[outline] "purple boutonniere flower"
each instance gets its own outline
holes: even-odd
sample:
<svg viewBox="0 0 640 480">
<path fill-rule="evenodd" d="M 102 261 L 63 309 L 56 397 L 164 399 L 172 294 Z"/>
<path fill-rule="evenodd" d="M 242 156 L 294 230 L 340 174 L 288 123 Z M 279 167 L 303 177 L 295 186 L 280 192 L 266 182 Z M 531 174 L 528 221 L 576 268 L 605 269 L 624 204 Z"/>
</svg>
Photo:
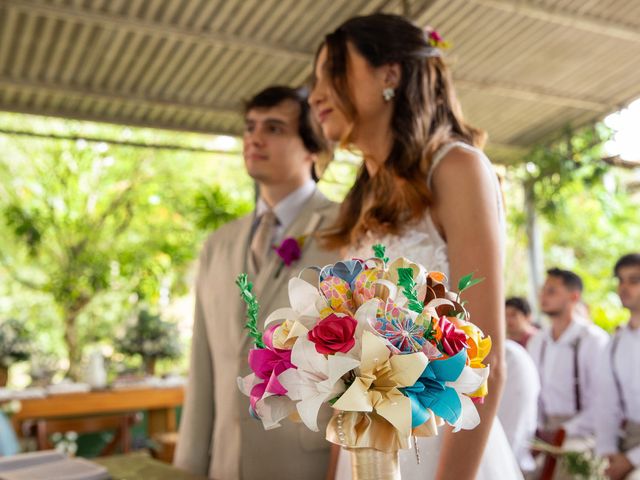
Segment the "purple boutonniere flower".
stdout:
<svg viewBox="0 0 640 480">
<path fill-rule="evenodd" d="M 306 236 L 299 237 L 288 237 L 283 240 L 280 245 L 272 247 L 282 260 L 282 262 L 276 272 L 275 277 L 277 279 L 285 266 L 290 266 L 301 258 L 304 245 L 306 240 Z"/>
<path fill-rule="evenodd" d="M 284 265 L 289 266 L 301 258 L 302 250 L 304 239 L 302 238 L 286 237 L 279 246 L 274 246 L 273 248 L 283 261 Z"/>
</svg>

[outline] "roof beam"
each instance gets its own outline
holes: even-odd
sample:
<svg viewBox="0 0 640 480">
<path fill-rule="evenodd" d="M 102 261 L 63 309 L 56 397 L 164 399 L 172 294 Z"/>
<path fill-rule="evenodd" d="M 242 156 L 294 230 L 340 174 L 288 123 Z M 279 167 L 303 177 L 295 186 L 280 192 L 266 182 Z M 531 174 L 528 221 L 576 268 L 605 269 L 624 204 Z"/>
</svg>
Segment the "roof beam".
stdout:
<svg viewBox="0 0 640 480">
<path fill-rule="evenodd" d="M 19 91 L 28 91 L 73 97 L 89 98 L 97 101 L 122 102 L 150 108 L 156 107 L 180 109 L 186 109 L 195 113 L 213 113 L 223 115 L 231 115 L 235 116 L 240 114 L 240 108 L 235 108 L 231 105 L 215 104 L 204 105 L 199 103 L 167 100 L 162 98 L 152 98 L 122 93 L 113 91 L 109 91 L 49 83 L 38 82 L 22 79 L 17 80 L 6 76 L 0 76 L 0 88 L 6 88 Z"/>
<path fill-rule="evenodd" d="M 73 142 L 82 140 L 92 143 L 104 143 L 112 145 L 136 148 L 175 151 L 184 151 L 198 153 L 204 153 L 220 155 L 238 156 L 243 153 L 240 151 L 230 151 L 193 146 L 163 143 L 153 143 L 130 141 L 107 138 L 101 138 L 88 135 L 64 135 L 53 133 L 43 133 L 32 131 L 0 128 L 0 135 L 23 136 L 43 139 L 73 141 Z"/>
<path fill-rule="evenodd" d="M 115 116 L 109 116 L 101 114 L 92 114 L 66 110 L 63 108 L 37 108 L 21 105 L 9 105 L 0 103 L 0 111 L 18 113 L 32 115 L 54 117 L 75 120 L 106 123 L 120 126 L 125 125 L 135 127 L 167 130 L 220 135 L 238 136 L 238 132 L 230 130 L 215 128 L 208 129 L 199 127 L 195 128 L 191 128 L 182 124 L 176 124 L 168 122 L 158 122 L 134 119 L 117 115 Z"/>
<path fill-rule="evenodd" d="M 188 41 L 211 45 L 223 45 L 235 49 L 249 49 L 266 55 L 284 57 L 288 59 L 307 62 L 313 58 L 311 53 L 294 49 L 290 47 L 262 42 L 232 35 L 206 31 L 196 31 L 166 23 L 160 23 L 139 18 L 134 18 L 102 12 L 94 12 L 84 9 L 47 4 L 32 0 L 0 0 L 0 5 L 5 5 L 14 11 L 20 11 L 32 15 L 38 15 L 93 24 L 113 29 L 127 29 L 177 40 Z"/>
<path fill-rule="evenodd" d="M 497 83 L 493 82 L 483 82 L 459 78 L 454 75 L 454 84 L 460 89 L 477 91 L 486 94 L 490 94 L 522 100 L 536 102 L 540 102 L 583 110 L 598 112 L 608 112 L 617 109 L 618 105 L 609 104 L 604 102 L 556 94 L 535 88 Z"/>
<path fill-rule="evenodd" d="M 557 9 L 535 4 L 527 0 L 470 0 L 477 4 L 511 13 L 515 13 L 535 19 L 568 27 L 579 29 L 593 34 L 604 35 L 614 38 L 631 42 L 640 43 L 640 30 L 632 27 L 608 20 L 593 17 L 585 15 L 576 15 Z"/>
</svg>

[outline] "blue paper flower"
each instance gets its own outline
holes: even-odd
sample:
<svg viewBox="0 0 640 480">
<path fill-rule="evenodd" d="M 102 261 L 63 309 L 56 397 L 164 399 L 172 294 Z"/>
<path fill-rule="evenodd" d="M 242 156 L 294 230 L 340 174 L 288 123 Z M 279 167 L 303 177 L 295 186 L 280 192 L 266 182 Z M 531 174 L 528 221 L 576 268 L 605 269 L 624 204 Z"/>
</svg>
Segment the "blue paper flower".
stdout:
<svg viewBox="0 0 640 480">
<path fill-rule="evenodd" d="M 463 407 L 459 394 L 455 388 L 446 385 L 447 382 L 455 382 L 460 376 L 466 364 L 467 358 L 466 349 L 445 360 L 437 360 L 429 362 L 419 379 L 413 386 L 401 389 L 402 393 L 411 399 L 412 413 L 412 429 L 420 426 L 431 417 L 429 410 L 453 426 L 461 416 Z"/>
<path fill-rule="evenodd" d="M 353 288 L 353 282 L 357 276 L 364 268 L 364 263 L 360 260 L 354 260 L 340 261 L 322 270 L 320 277 L 320 281 L 322 281 L 328 277 L 333 276 L 340 278 L 349 284 L 350 288 Z"/>
</svg>

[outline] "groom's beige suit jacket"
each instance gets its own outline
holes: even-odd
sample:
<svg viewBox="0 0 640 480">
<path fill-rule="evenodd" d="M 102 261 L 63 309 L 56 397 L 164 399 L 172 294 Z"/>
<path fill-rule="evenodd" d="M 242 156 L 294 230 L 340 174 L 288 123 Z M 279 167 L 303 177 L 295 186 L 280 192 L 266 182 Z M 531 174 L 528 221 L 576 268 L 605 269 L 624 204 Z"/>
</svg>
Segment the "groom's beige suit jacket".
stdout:
<svg viewBox="0 0 640 480">
<path fill-rule="evenodd" d="M 247 361 L 248 350 L 252 346 L 244 328 L 245 312 L 235 281 L 237 274 L 248 271 L 248 252 L 254 216 L 249 215 L 221 227 L 208 238 L 201 253 L 196 288 L 196 299 L 191 356 L 186 397 L 180 424 L 180 432 L 174 460 L 175 465 L 191 472 L 222 480 L 247 479 L 324 479 L 328 465 L 329 445 L 325 439 L 323 429 L 330 415 L 329 409 L 321 413 L 324 425 L 320 425 L 320 432 L 312 432 L 302 424 L 285 420 L 279 428 L 265 432 L 260 421 L 249 415 L 249 399 L 238 391 L 237 378 L 250 373 Z M 277 308 L 288 306 L 288 280 L 305 266 L 323 266 L 338 260 L 337 253 L 320 249 L 315 239 L 308 237 L 301 260 L 278 272 L 282 265 L 281 258 L 272 253 L 254 281 L 254 289 L 260 304 L 260 328 L 268 314 Z M 337 212 L 337 206 L 316 190 L 285 233 L 284 238 L 311 234 L 331 224 Z"/>
</svg>

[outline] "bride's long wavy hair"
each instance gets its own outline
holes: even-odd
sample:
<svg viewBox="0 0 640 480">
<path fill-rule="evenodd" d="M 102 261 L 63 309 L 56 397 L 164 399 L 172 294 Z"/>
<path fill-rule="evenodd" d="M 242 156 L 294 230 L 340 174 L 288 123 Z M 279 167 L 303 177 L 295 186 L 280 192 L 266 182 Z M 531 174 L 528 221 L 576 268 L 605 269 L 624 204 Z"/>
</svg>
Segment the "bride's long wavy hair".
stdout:
<svg viewBox="0 0 640 480">
<path fill-rule="evenodd" d="M 485 133 L 466 123 L 454 91 L 450 72 L 442 57 L 435 55 L 427 33 L 401 16 L 386 14 L 375 14 L 350 19 L 328 35 L 318 49 L 327 48 L 327 73 L 338 104 L 351 126 L 342 142 L 344 147 L 352 143 L 351 135 L 358 120 L 358 114 L 353 103 L 348 81 L 348 41 L 374 67 L 397 63 L 401 68 L 401 79 L 393 100 L 394 108 L 390 126 L 393 138 L 392 148 L 383 166 L 372 177 L 363 164 L 360 168 L 354 185 L 346 196 L 335 224 L 324 233 L 324 242 L 331 248 L 356 245 L 367 231 L 382 235 L 400 233 L 407 224 L 423 215 L 432 202 L 432 195 L 427 180 L 433 157 L 441 146 L 457 140 L 482 148 L 485 140 Z"/>
</svg>

